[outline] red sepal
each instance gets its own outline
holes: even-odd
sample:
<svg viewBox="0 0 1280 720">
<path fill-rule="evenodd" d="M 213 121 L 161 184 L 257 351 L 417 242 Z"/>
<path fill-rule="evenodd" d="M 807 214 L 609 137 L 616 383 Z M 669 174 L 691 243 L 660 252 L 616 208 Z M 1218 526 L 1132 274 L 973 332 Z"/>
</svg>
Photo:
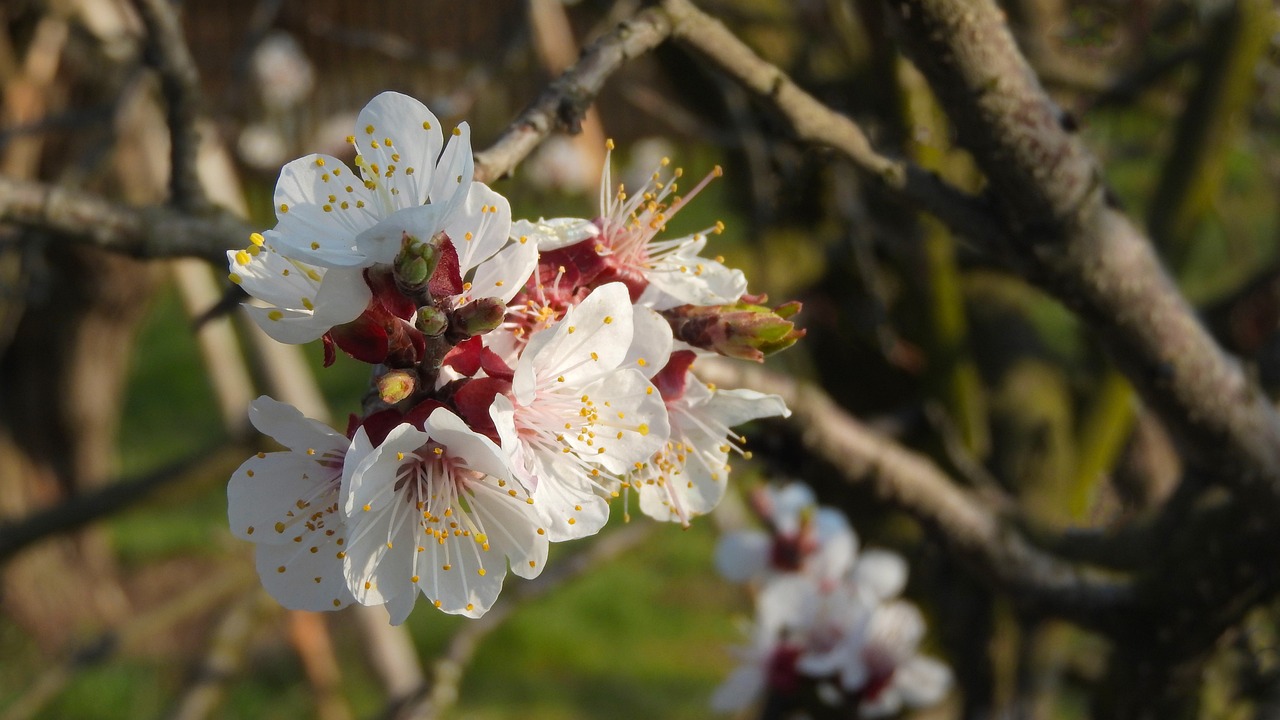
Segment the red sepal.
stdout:
<svg viewBox="0 0 1280 720">
<path fill-rule="evenodd" d="M 696 358 L 695 352 L 687 350 L 679 350 L 672 353 L 667 363 L 652 379 L 653 384 L 657 387 L 665 402 L 669 402 L 681 398 L 686 390 L 688 377 L 688 370 Z"/>
<path fill-rule="evenodd" d="M 336 357 L 335 342 L 330 331 L 321 336 L 324 356 L 323 363 L 323 367 L 327 368 L 334 364 Z"/>
<path fill-rule="evenodd" d="M 496 378 L 481 378 L 465 382 L 454 394 L 453 402 L 459 414 L 473 430 L 488 437 L 496 443 L 500 442 L 495 424 L 489 412 L 495 397 L 499 394 L 507 394 L 512 387 L 509 381 Z"/>
<path fill-rule="evenodd" d="M 429 281 L 428 289 L 433 297 L 445 297 L 458 295 L 463 292 L 463 284 L 460 269 L 460 261 L 455 247 L 449 239 L 444 238 L 440 247 L 440 254 L 436 268 Z"/>
</svg>

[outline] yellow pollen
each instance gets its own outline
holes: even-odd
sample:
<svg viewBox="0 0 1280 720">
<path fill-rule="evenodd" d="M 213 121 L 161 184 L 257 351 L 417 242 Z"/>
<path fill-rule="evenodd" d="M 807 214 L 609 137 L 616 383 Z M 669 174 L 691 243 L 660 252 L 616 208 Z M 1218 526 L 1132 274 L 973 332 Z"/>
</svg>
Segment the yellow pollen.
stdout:
<svg viewBox="0 0 1280 720">
<path fill-rule="evenodd" d="M 537 528 L 537 534 L 541 535 L 545 535 L 545 530 L 542 528 Z"/>
<path fill-rule="evenodd" d="M 468 603 L 466 607 L 467 612 L 468 611 L 472 611 L 474 609 L 474 605 L 472 603 Z"/>
<path fill-rule="evenodd" d="M 354 135 L 349 135 L 347 136 L 346 137 L 346 142 L 349 143 L 355 143 L 356 140 Z"/>
<path fill-rule="evenodd" d="M 281 320 L 283 317 L 283 313 L 278 310 L 273 310 L 268 312 L 268 317 L 270 320 L 277 321 Z"/>
<path fill-rule="evenodd" d="M 452 132 L 454 136 L 460 136 L 461 134 L 461 130 L 459 127 L 455 127 Z"/>
<path fill-rule="evenodd" d="M 451 570 L 451 564 L 447 564 L 447 563 L 442 566 L 443 571 L 447 571 Z"/>
<path fill-rule="evenodd" d="M 313 241 L 310 245 L 312 250 L 318 250 L 320 246 L 320 245 L 317 241 Z"/>
<path fill-rule="evenodd" d="M 366 133 L 372 135 L 375 130 L 374 125 L 370 124 L 366 126 L 365 131 Z"/>
<path fill-rule="evenodd" d="M 598 361 L 599 359 L 599 355 L 595 352 L 591 352 L 590 356 L 593 361 Z"/>
<path fill-rule="evenodd" d="M 613 322 L 613 318 L 610 316 L 606 316 L 603 320 L 604 324 L 610 324 Z"/>
<path fill-rule="evenodd" d="M 486 570 L 483 568 L 478 568 L 477 572 L 479 576 L 483 576 L 486 574 Z"/>
<path fill-rule="evenodd" d="M 246 534 L 252 535 L 253 534 L 255 530 L 254 526 L 248 526 L 246 532 Z"/>
<path fill-rule="evenodd" d="M 615 146 L 613 140 L 610 138 L 606 139 L 605 146 L 607 150 L 613 150 Z"/>
<path fill-rule="evenodd" d="M 336 598 L 332 600 L 332 603 L 334 607 L 341 607 L 341 602 L 340 600 Z"/>
<path fill-rule="evenodd" d="M 261 246 L 264 244 L 265 240 L 263 235 L 255 232 L 250 234 L 249 238 L 251 243 L 257 246 Z"/>
<path fill-rule="evenodd" d="M 643 436 L 647 436 L 650 430 L 649 425 L 642 423 L 637 428 L 638 432 Z"/>
<path fill-rule="evenodd" d="M 227 278 L 232 282 L 236 284 L 240 284 L 243 280 L 241 276 L 235 273 L 230 273 Z"/>
<path fill-rule="evenodd" d="M 241 250 L 236 252 L 235 257 L 236 262 L 241 265 L 246 265 L 250 263 L 251 259 L 250 255 L 244 250 Z"/>
<path fill-rule="evenodd" d="M 419 582 L 419 578 L 420 579 L 418 575 L 414 575 L 410 578 L 411 582 L 415 583 Z"/>
<path fill-rule="evenodd" d="M 282 573 L 286 572 L 286 567 L 282 565 L 277 568 L 277 573 Z"/>
<path fill-rule="evenodd" d="M 443 448 L 434 448 L 433 451 L 435 455 L 440 456 L 443 454 Z"/>
<path fill-rule="evenodd" d="M 324 204 L 322 208 L 324 212 L 331 212 L 333 208 L 328 204 Z"/>
<path fill-rule="evenodd" d="M 371 505 L 367 503 L 363 505 L 363 511 L 367 512 L 371 510 Z"/>
<path fill-rule="evenodd" d="M 569 525 L 572 525 L 576 524 L 576 519 L 571 517 L 567 521 Z"/>
<path fill-rule="evenodd" d="M 637 361 L 638 365 L 642 367 L 647 366 L 647 361 L 643 358 L 639 358 Z"/>
<path fill-rule="evenodd" d="M 534 567 L 536 567 L 536 561 L 531 560 L 527 562 L 531 568 Z"/>
<path fill-rule="evenodd" d="M 572 334 L 575 332 L 576 328 L 575 326 L 568 326 L 567 330 L 568 334 Z"/>
<path fill-rule="evenodd" d="M 721 166 L 717 165 L 713 168 L 712 174 L 718 178 L 723 176 L 723 170 Z"/>
<path fill-rule="evenodd" d="M 315 160 L 315 165 L 321 167 L 325 165 L 325 160 L 321 157 L 317 157 Z"/>
</svg>

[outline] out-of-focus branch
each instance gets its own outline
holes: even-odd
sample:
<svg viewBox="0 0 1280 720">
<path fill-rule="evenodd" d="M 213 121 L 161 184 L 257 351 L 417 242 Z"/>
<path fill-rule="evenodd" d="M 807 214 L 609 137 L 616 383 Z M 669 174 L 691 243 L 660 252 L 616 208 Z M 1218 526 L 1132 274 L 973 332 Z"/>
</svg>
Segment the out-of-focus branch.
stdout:
<svg viewBox="0 0 1280 720">
<path fill-rule="evenodd" d="M 211 716 L 222 702 L 228 685 L 243 666 L 250 643 L 254 639 L 256 626 L 262 621 L 266 612 L 274 609 L 275 603 L 259 591 L 239 599 L 224 613 L 213 634 L 206 654 L 195 668 L 189 684 L 170 717 L 174 720 L 203 720 Z"/>
<path fill-rule="evenodd" d="M 139 208 L 109 201 L 95 194 L 47 184 L 0 177 L 0 221 L 65 235 L 105 250 L 140 258 L 199 257 L 216 264 L 226 264 L 225 251 L 239 245 L 255 228 L 230 213 L 219 211 L 197 217 L 175 209 L 152 207 Z"/>
<path fill-rule="evenodd" d="M 1100 334 L 1103 343 L 1143 396 L 1201 467 L 1214 469 L 1216 481 L 1246 490 L 1280 512 L 1280 418 L 1268 399 L 1209 336 L 1158 260 L 1143 233 L 1113 207 L 1096 162 L 1080 140 L 1063 126 L 1061 115 L 1017 50 L 1000 9 L 990 0 L 903 0 L 892 9 L 907 48 L 946 108 L 961 140 L 982 168 L 1005 225 L 1018 240 L 1016 249 L 1030 266 L 1031 278 L 1071 307 Z"/>
<path fill-rule="evenodd" d="M 576 132 L 582 119 L 606 80 L 628 60 L 653 49 L 666 40 L 671 32 L 671 25 L 666 15 L 656 8 L 641 12 L 585 49 L 580 59 L 549 86 L 509 126 L 493 145 L 475 156 L 475 180 L 490 182 L 510 173 L 549 133 L 556 129 Z"/>
<path fill-rule="evenodd" d="M 141 650 L 152 638 L 181 621 L 229 602 L 233 597 L 257 585 L 256 574 L 244 563 L 235 563 L 232 568 L 213 575 L 162 605 L 132 616 L 127 623 L 102 634 L 44 673 L 0 714 L 0 720 L 26 720 L 36 715 L 64 689 L 81 670 L 107 662 L 118 654 L 127 654 Z M 255 596 L 264 596 L 260 588 L 254 591 Z"/>
<path fill-rule="evenodd" d="M 182 209 L 192 210 L 204 207 L 205 197 L 196 172 L 196 155 L 199 144 L 197 117 L 199 102 L 199 78 L 196 66 L 182 32 L 181 22 L 169 0 L 133 0 L 145 28 L 144 49 L 147 60 L 157 71 L 167 106 L 167 122 L 170 133 L 170 203 Z"/>
<path fill-rule="evenodd" d="M 1111 628 L 1132 601 L 1130 582 L 1094 568 L 1067 563 L 1032 546 L 1020 532 L 989 510 L 979 498 L 959 486 L 930 460 L 869 429 L 837 405 L 822 390 L 789 377 L 742 363 L 699 361 L 697 375 L 718 385 L 747 387 L 780 395 L 794 414 L 787 426 L 799 428 L 806 448 L 836 468 L 848 482 L 865 485 L 887 503 L 901 509 L 937 533 L 949 547 L 1028 611 L 1060 616 L 1087 627 L 1102 629 Z"/>
<path fill-rule="evenodd" d="M 454 635 L 445 651 L 434 663 L 430 684 L 422 689 L 414 699 L 398 708 L 392 708 L 385 716 L 397 720 L 430 720 L 443 716 L 456 701 L 459 686 L 463 675 L 483 639 L 501 626 L 519 607 L 556 589 L 568 582 L 636 547 L 654 531 L 654 523 L 631 525 L 621 530 L 594 539 L 589 549 L 559 560 L 547 571 L 534 580 L 517 584 L 509 588 L 501 603 L 496 605 L 481 618 L 468 623 Z"/>
<path fill-rule="evenodd" d="M 859 126 L 847 117 L 832 110 L 797 86 L 783 71 L 762 59 L 720 22 L 704 13 L 687 0 L 663 0 L 662 6 L 671 16 L 672 36 L 723 71 L 784 116 L 799 140 L 833 148 L 845 156 L 865 174 L 881 183 L 886 189 L 936 216 L 965 237 L 986 247 L 998 247 L 1005 232 L 982 201 L 951 186 L 932 173 L 906 160 L 890 158 L 877 151 Z"/>
<path fill-rule="evenodd" d="M 76 495 L 57 505 L 34 513 L 24 518 L 0 522 L 0 564 L 27 546 L 52 535 L 70 531 L 110 515 L 145 498 L 159 488 L 189 476 L 193 472 L 214 465 L 228 464 L 244 455 L 245 450 L 237 444 L 224 441 L 140 477 L 108 483 L 93 491 Z"/>
</svg>

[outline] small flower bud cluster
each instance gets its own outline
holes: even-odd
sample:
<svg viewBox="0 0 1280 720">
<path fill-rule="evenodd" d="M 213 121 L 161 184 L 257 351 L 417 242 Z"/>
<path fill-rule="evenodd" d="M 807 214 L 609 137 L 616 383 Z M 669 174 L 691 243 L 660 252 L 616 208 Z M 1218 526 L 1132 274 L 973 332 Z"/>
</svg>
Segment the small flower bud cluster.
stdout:
<svg viewBox="0 0 1280 720">
<path fill-rule="evenodd" d="M 789 414 L 779 397 L 743 390 L 721 390 L 699 381 L 690 368 L 699 352 L 754 358 L 789 345 L 800 335 L 787 320 L 799 305 L 769 310 L 753 304 L 741 273 L 700 255 L 707 232 L 665 241 L 654 238 L 691 196 L 675 196 L 680 171 L 659 172 L 633 196 L 605 190 L 598 218 L 513 221 L 507 200 L 472 177 L 473 163 L 466 124 L 445 133 L 425 105 L 403 95 L 385 92 L 364 108 L 348 141 L 356 148 L 354 171 L 335 156 L 311 155 L 285 165 L 275 191 L 277 225 L 228 257 L 232 279 L 257 301 L 245 307 L 257 324 L 281 343 L 323 341 L 326 366 L 341 352 L 374 366 L 373 388 L 343 434 L 265 396 L 252 403 L 253 425 L 288 449 L 251 457 L 233 474 L 228 491 L 232 532 L 257 544 L 257 567 L 265 586 L 284 606 L 309 610 L 336 609 L 352 603 L 386 606 L 394 624 L 406 619 L 420 595 L 444 612 L 479 617 L 493 605 L 508 571 L 527 579 L 539 575 L 551 543 L 595 534 L 608 520 L 610 498 L 635 492 L 642 511 L 658 519 L 682 522 L 713 509 L 725 492 L 731 452 L 744 452 L 733 427 L 750 420 Z M 696 317 L 711 329 L 675 337 L 672 326 Z"/>
<path fill-rule="evenodd" d="M 873 548 L 859 553 L 857 537 L 843 515 L 835 509 L 817 506 L 809 488 L 795 483 L 779 489 L 766 488 L 753 495 L 753 506 L 768 530 L 735 532 L 724 537 L 717 549 L 717 567 L 726 578 L 755 585 L 757 616 L 751 644 L 741 652 L 742 663 L 711 698 L 714 709 L 724 712 L 741 711 L 767 694 L 769 706 L 787 715 L 807 709 L 814 716 L 875 718 L 893 715 L 906 708 L 921 708 L 938 703 L 952 684 L 949 667 L 917 652 L 925 631 L 924 618 L 914 605 L 898 597 L 907 581 L 907 566 L 901 555 Z"/>
</svg>

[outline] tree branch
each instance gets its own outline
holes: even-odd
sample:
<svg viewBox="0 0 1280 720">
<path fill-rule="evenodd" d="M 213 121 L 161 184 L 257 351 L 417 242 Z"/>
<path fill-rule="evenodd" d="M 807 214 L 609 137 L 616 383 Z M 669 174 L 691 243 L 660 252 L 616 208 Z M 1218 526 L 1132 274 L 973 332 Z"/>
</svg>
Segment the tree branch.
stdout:
<svg viewBox="0 0 1280 720">
<path fill-rule="evenodd" d="M 136 478 L 108 483 L 97 489 L 74 496 L 55 506 L 35 512 L 26 517 L 0 522 L 0 565 L 24 548 L 48 536 L 73 530 L 110 515 L 145 498 L 158 489 L 187 476 L 195 470 L 223 464 L 245 453 L 242 447 L 222 441 L 213 446 Z"/>
<path fill-rule="evenodd" d="M 183 34 L 180 20 L 169 0 L 133 0 L 145 28 L 144 45 L 145 57 L 158 73 L 167 108 L 167 122 L 170 132 L 170 203 L 183 210 L 195 210 L 205 206 L 206 199 L 196 173 L 196 154 L 200 143 L 196 124 L 199 102 L 199 75 Z"/>
<path fill-rule="evenodd" d="M 998 248 L 1005 233 L 995 217 L 982 201 L 953 187 L 934 174 L 907 160 L 890 158 L 875 150 L 863 130 L 849 118 L 832 110 L 798 87 L 782 70 L 760 58 L 720 22 L 704 13 L 687 0 L 663 0 L 662 7 L 671 15 L 673 37 L 708 61 L 777 111 L 790 123 L 798 140 L 836 149 L 866 175 L 882 185 L 885 189 L 941 219 L 959 234 L 988 248 Z"/>
<path fill-rule="evenodd" d="M 1014 44 L 999 8 L 989 0 L 900 0 L 891 8 L 906 46 L 952 118 L 962 144 L 969 149 L 989 180 L 990 192 L 1035 281 L 1078 312 L 1101 336 L 1101 340 L 1144 397 L 1202 468 L 1212 469 L 1218 482 L 1247 490 L 1280 511 L 1280 418 L 1266 397 L 1209 336 L 1158 260 L 1143 233 L 1113 207 L 1096 162 L 1080 141 L 1063 126 L 1062 118 Z"/>
<path fill-rule="evenodd" d="M 581 58 L 550 85 L 509 126 L 493 145 L 475 156 L 475 180 L 491 182 L 507 175 L 551 132 L 557 128 L 575 134 L 583 117 L 608 78 L 628 60 L 653 49 L 665 41 L 671 33 L 671 23 L 663 12 L 649 8 L 622 24 L 584 50 Z"/>
<path fill-rule="evenodd" d="M 958 486 L 930 460 L 869 429 L 846 412 L 817 387 L 744 363 L 700 361 L 696 368 L 698 376 L 719 385 L 748 387 L 781 396 L 793 413 L 787 425 L 799 429 L 806 448 L 838 469 L 848 483 L 866 485 L 886 503 L 907 513 L 938 534 L 946 545 L 999 589 L 1006 592 L 1027 611 L 1063 617 L 1086 627 L 1104 630 L 1114 627 L 1133 600 L 1130 582 L 1094 568 L 1067 563 L 1034 547 L 1021 533 L 989 510 L 976 496 Z"/>
<path fill-rule="evenodd" d="M 226 265 L 226 249 L 237 247 L 255 228 L 232 214 L 221 211 L 198 217 L 170 208 L 151 207 L 139 208 L 109 201 L 95 194 L 42 183 L 17 180 L 0 176 L 0 221 L 28 228 L 53 232 L 110 251 L 139 258 L 199 257 L 217 265 Z"/>
</svg>

